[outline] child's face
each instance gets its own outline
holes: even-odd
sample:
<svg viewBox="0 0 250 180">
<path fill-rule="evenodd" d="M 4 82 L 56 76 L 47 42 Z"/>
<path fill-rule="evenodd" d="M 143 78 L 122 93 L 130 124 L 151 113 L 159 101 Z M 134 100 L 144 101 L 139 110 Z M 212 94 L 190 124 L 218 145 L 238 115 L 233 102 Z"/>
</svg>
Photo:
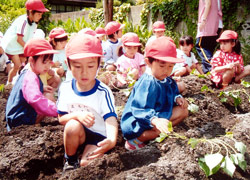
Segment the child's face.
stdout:
<svg viewBox="0 0 250 180">
<path fill-rule="evenodd" d="M 30 13 L 29 14 L 30 21 L 31 20 L 35 22 L 38 23 L 42 17 L 43 13 L 41 12 L 35 12 L 34 14 Z"/>
<path fill-rule="evenodd" d="M 132 58 L 130 59 L 134 58 L 135 55 L 138 51 L 138 46 L 124 46 L 125 53 L 127 57 Z"/>
<path fill-rule="evenodd" d="M 155 36 L 158 38 L 162 36 L 164 36 L 165 32 L 165 30 L 161 31 L 154 31 Z"/>
<path fill-rule="evenodd" d="M 36 75 L 43 74 L 44 74 L 48 72 L 52 64 L 52 56 L 50 56 L 44 61 L 43 62 L 44 56 L 45 55 L 41 55 L 36 61 L 32 58 L 31 57 L 30 64 L 30 65 L 34 73 L 38 74 Z"/>
<path fill-rule="evenodd" d="M 67 45 L 67 40 L 63 41 L 54 42 L 55 48 L 57 50 L 61 50 L 65 49 L 66 43 Z"/>
<path fill-rule="evenodd" d="M 164 80 L 166 77 L 170 76 L 171 73 L 175 64 L 176 63 L 172 63 L 159 60 L 156 60 L 151 63 L 153 64 L 148 63 L 148 64 L 151 69 L 152 75 L 156 78 L 160 80 Z"/>
<path fill-rule="evenodd" d="M 78 87 L 80 91 L 87 91 L 92 89 L 95 84 L 96 72 L 97 74 L 98 66 L 98 57 L 91 57 L 89 58 L 85 58 L 77 60 L 70 60 L 70 65 L 72 73 L 77 82 L 77 87 Z"/>
<path fill-rule="evenodd" d="M 234 46 L 235 46 L 235 42 L 221 41 L 220 44 L 220 49 L 225 53 L 231 53 Z"/>
<path fill-rule="evenodd" d="M 120 29 L 117 34 L 117 38 L 121 38 L 122 36 L 122 29 Z"/>
<path fill-rule="evenodd" d="M 180 45 L 180 49 L 188 56 L 189 56 L 191 51 L 193 47 L 193 45 L 191 44 L 187 45 L 185 42 L 183 45 Z"/>
</svg>

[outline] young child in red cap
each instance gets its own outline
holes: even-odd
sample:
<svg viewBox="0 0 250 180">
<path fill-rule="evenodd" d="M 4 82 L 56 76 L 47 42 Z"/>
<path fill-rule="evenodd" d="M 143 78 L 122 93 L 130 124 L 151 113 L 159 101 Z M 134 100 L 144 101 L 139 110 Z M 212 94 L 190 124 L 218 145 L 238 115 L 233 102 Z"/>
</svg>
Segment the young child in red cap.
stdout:
<svg viewBox="0 0 250 180">
<path fill-rule="evenodd" d="M 114 71 L 116 70 L 116 66 L 113 64 L 117 61 L 118 57 L 118 48 L 122 45 L 120 39 L 118 39 L 122 37 L 122 29 L 124 26 L 124 24 L 121 24 L 115 21 L 111 21 L 113 22 L 109 22 L 105 27 L 105 30 L 108 37 L 108 39 L 105 43 L 103 47 L 104 55 L 105 68 L 110 71 Z"/>
<path fill-rule="evenodd" d="M 138 35 L 134 33 L 130 32 L 122 36 L 122 45 L 118 51 L 118 55 L 120 56 L 115 64 L 117 68 L 117 74 L 118 86 L 122 86 L 127 85 L 127 76 L 128 74 L 132 75 L 132 76 L 134 80 L 138 80 L 145 71 L 145 67 L 144 56 L 138 52 L 139 49 L 141 45 Z"/>
<path fill-rule="evenodd" d="M 146 44 L 147 47 L 148 43 L 160 37 L 165 35 L 165 29 L 166 31 L 165 25 L 163 21 L 157 21 L 153 24 L 152 29 L 153 29 L 153 33 L 154 35 L 149 38 Z"/>
<path fill-rule="evenodd" d="M 151 70 L 144 73 L 141 78 L 137 81 L 125 106 L 121 121 L 121 128 L 124 138 L 126 139 L 125 148 L 129 150 L 134 150 L 139 149 L 145 146 L 144 142 L 146 142 L 155 139 L 161 132 L 166 133 L 168 132 L 168 124 L 170 120 L 174 126 L 184 120 L 188 115 L 187 102 L 180 94 L 176 83 L 170 76 L 175 63 L 183 62 L 185 60 L 176 58 L 176 47 L 174 43 L 170 38 L 163 36 L 149 43 L 145 50 L 145 61 Z"/>
<path fill-rule="evenodd" d="M 215 83 L 216 87 L 220 88 L 224 88 L 228 86 L 228 84 L 232 82 L 234 77 L 236 81 L 240 80 L 239 76 L 244 72 L 245 74 L 244 70 L 243 59 L 241 53 L 240 54 L 241 47 L 240 43 L 238 39 L 238 35 L 235 31 L 229 30 L 225 30 L 217 40 L 220 44 L 220 50 L 217 51 L 214 55 L 211 61 L 212 68 L 211 73 L 211 79 L 213 83 Z"/>
<path fill-rule="evenodd" d="M 43 2 L 40 0 L 27 0 L 25 6 L 27 10 L 27 14 L 19 16 L 11 25 L 4 35 L 3 42 L 2 46 L 4 50 L 9 57 L 9 58 L 14 64 L 13 68 L 10 70 L 8 78 L 7 84 L 11 84 L 13 78 L 17 73 L 20 67 L 25 64 L 26 59 L 24 55 L 23 56 L 25 43 L 33 37 L 35 32 L 37 28 L 37 24 L 40 20 L 41 19 L 44 12 L 48 12 L 49 10 L 45 8 Z"/>
<path fill-rule="evenodd" d="M 14 127 L 22 125 L 30 125 L 38 123 L 46 116 L 57 116 L 57 111 L 55 102 L 51 101 L 49 98 L 53 96 L 50 89 L 45 89 L 38 75 L 48 71 L 51 65 L 52 61 L 52 55 L 58 52 L 52 49 L 52 46 L 45 39 L 41 39 L 37 38 L 29 41 L 25 44 L 24 50 L 24 54 L 28 59 L 31 67 L 22 71 L 13 87 L 7 102 L 6 108 L 6 112 L 7 130 L 10 131 Z"/>
<path fill-rule="evenodd" d="M 69 67 L 74 77 L 71 81 L 63 81 L 59 89 L 57 105 L 59 117 L 59 122 L 65 126 L 64 131 L 64 138 L 65 156 L 66 162 L 64 166 L 64 171 L 77 168 L 79 165 L 84 166 L 88 164 L 90 160 L 100 157 L 116 145 L 118 131 L 117 116 L 115 112 L 114 97 L 110 89 L 103 83 L 96 79 L 96 76 L 102 55 L 102 49 L 100 41 L 94 36 L 82 33 L 79 33 L 69 41 L 66 50 L 66 55 Z M 84 148 L 80 162 L 79 164 L 77 151 L 79 147 Z"/>
<path fill-rule="evenodd" d="M 56 68 L 56 73 L 61 77 L 65 76 L 65 72 L 66 72 L 68 68 L 66 62 L 66 58 L 65 49 L 68 39 L 68 35 L 63 28 L 58 27 L 53 29 L 52 29 L 49 34 L 49 41 L 53 48 L 59 52 L 59 53 L 54 55 L 53 57 L 53 61 L 54 63 L 52 67 Z"/>
</svg>

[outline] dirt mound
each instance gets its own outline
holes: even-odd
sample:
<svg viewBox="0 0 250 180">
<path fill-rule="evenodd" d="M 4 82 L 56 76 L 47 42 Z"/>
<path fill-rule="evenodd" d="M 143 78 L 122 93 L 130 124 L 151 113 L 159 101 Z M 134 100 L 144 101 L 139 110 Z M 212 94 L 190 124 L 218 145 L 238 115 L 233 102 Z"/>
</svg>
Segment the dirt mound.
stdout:
<svg viewBox="0 0 250 180">
<path fill-rule="evenodd" d="M 87 166 L 68 172 L 62 173 L 64 152 L 63 143 L 63 126 L 59 125 L 56 118 L 47 118 L 42 124 L 35 126 L 22 126 L 15 128 L 9 133 L 6 132 L 4 117 L 5 107 L 8 95 L 8 91 L 5 94 L 1 93 L 0 106 L 0 140 L 0 179 L 185 179 L 207 179 L 204 173 L 199 167 L 198 162 L 198 158 L 211 151 L 208 146 L 202 145 L 194 149 L 187 143 L 188 139 L 172 138 L 165 139 L 162 143 L 151 142 L 144 148 L 140 150 L 131 152 L 126 151 L 124 147 L 124 142 L 120 130 L 117 145 L 110 153 L 105 155 L 101 158 L 93 161 Z M 247 93 L 250 94 L 250 88 L 245 88 L 239 84 L 230 85 L 225 91 L 245 89 L 246 93 L 240 93 L 241 101 L 240 105 L 236 109 L 233 100 L 228 97 L 227 102 L 221 102 L 218 96 L 221 91 L 213 88 L 211 82 L 207 79 L 199 78 L 193 75 L 182 78 L 188 89 L 182 95 L 194 104 L 199 106 L 199 111 L 196 113 L 190 113 L 189 117 L 182 123 L 173 129 L 175 132 L 188 138 L 202 138 L 200 137 L 213 138 L 222 135 L 229 131 L 232 131 L 236 140 L 242 142 L 247 145 L 247 150 L 245 157 L 247 164 L 247 168 L 245 172 L 238 167 L 233 177 L 235 179 L 250 179 L 250 165 L 249 148 L 250 140 L 249 136 L 250 128 L 250 106 L 248 99 Z M 127 98 L 123 92 L 114 90 L 114 94 L 116 99 L 116 105 L 119 106 L 118 115 L 120 119 L 122 108 L 125 105 Z M 210 179 L 232 179 L 222 171 L 208 178 Z M 6 77 L 0 74 L 0 84 L 6 82 Z M 200 89 L 206 84 L 207 89 L 203 91 Z"/>
</svg>

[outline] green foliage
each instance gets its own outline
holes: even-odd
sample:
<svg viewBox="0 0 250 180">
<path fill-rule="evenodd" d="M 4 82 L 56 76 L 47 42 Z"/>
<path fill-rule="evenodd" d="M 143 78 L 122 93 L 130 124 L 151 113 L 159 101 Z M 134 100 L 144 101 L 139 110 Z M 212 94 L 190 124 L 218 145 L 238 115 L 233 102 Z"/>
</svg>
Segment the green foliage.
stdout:
<svg viewBox="0 0 250 180">
<path fill-rule="evenodd" d="M 203 85 L 201 89 L 201 92 L 205 92 L 203 91 L 213 93 L 215 92 L 206 85 Z"/>
<path fill-rule="evenodd" d="M 211 146 L 211 150 L 210 154 L 207 154 L 203 157 L 199 158 L 198 163 L 201 169 L 203 170 L 207 177 L 212 175 L 216 173 L 220 169 L 221 169 L 227 174 L 232 177 L 235 171 L 237 164 L 244 172 L 246 169 L 246 162 L 244 158 L 244 155 L 246 151 L 246 146 L 243 142 L 238 142 L 234 139 L 232 134 L 228 135 L 227 133 L 223 138 L 224 139 L 232 140 L 234 143 L 234 147 L 229 143 L 225 140 L 222 140 L 218 138 L 210 139 L 200 139 L 190 138 L 188 142 L 188 144 L 190 144 L 192 148 L 195 148 L 198 144 L 203 143 L 204 143 Z M 223 148 L 226 152 L 225 156 L 221 154 Z M 216 147 L 219 149 L 216 153 L 214 147 Z"/>
<path fill-rule="evenodd" d="M 5 85 L 4 84 L 0 84 L 0 93 L 3 94 L 4 94 L 5 90 Z"/>
<path fill-rule="evenodd" d="M 104 13 L 102 8 L 100 9 L 95 8 L 91 8 L 90 10 L 89 17 L 91 21 L 94 25 L 95 26 L 99 25 L 97 24 L 101 25 L 104 25 Z"/>
<path fill-rule="evenodd" d="M 114 7 L 114 13 L 113 17 L 115 21 L 117 21 L 121 22 L 125 21 L 128 16 L 128 15 L 130 11 L 130 4 L 124 3 L 122 5 L 118 7 Z"/>
</svg>

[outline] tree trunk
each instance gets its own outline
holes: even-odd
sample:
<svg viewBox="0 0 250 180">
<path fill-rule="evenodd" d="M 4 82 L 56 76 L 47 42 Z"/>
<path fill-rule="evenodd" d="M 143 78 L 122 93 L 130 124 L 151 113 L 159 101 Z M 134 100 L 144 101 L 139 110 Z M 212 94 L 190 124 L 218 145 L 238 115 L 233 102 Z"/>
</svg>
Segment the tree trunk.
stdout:
<svg viewBox="0 0 250 180">
<path fill-rule="evenodd" d="M 105 25 L 109 22 L 113 20 L 113 0 L 103 0 L 104 17 Z"/>
</svg>

